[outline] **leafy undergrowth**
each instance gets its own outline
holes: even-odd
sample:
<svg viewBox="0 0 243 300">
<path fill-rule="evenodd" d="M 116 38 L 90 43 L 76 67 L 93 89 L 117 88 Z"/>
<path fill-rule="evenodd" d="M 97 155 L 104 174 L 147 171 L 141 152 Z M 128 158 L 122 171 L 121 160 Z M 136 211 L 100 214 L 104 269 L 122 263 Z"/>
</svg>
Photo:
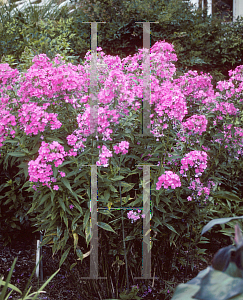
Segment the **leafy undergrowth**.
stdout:
<svg viewBox="0 0 243 300">
<path fill-rule="evenodd" d="M 81 292 L 87 286 L 88 290 L 91 289 L 89 280 L 79 280 L 80 276 L 89 277 L 89 263 L 87 259 L 84 259 L 83 264 L 78 264 L 71 272 L 68 267 L 76 260 L 72 252 L 65 262 L 61 267 L 59 272 L 45 288 L 46 293 L 42 293 L 39 299 L 52 300 L 64 299 L 71 300 L 87 300 L 87 297 Z M 35 258 L 36 242 L 34 238 L 21 236 L 14 240 L 12 244 L 4 247 L 0 240 L 0 273 L 6 278 L 9 270 L 16 256 L 18 259 L 12 276 L 11 283 L 23 291 L 35 266 Z M 198 272 L 206 268 L 210 265 L 214 254 L 221 248 L 230 244 L 230 240 L 222 237 L 218 238 L 212 236 L 211 243 L 206 246 L 208 250 L 205 258 L 208 263 L 204 262 L 197 262 L 192 273 L 188 267 L 187 275 L 184 279 L 185 271 L 183 267 L 180 272 L 175 271 L 169 281 L 167 279 L 166 283 L 160 278 L 154 281 L 150 280 L 146 284 L 143 280 L 131 283 L 131 285 L 139 284 L 140 288 L 138 295 L 144 299 L 171 299 L 173 292 L 177 285 L 181 283 L 186 282 L 197 276 Z M 43 259 L 44 281 L 56 271 L 59 267 L 60 252 L 52 258 L 51 246 L 43 246 Z M 98 280 L 96 284 L 101 294 L 92 299 L 97 300 L 104 299 L 105 292 L 107 288 L 105 280 Z M 31 284 L 33 292 L 38 290 L 38 282 L 36 278 L 32 278 Z M 13 292 L 9 299 L 14 300 L 20 299 L 19 294 Z M 149 288 L 150 292 L 144 293 Z M 119 289 L 120 293 L 123 290 Z"/>
</svg>

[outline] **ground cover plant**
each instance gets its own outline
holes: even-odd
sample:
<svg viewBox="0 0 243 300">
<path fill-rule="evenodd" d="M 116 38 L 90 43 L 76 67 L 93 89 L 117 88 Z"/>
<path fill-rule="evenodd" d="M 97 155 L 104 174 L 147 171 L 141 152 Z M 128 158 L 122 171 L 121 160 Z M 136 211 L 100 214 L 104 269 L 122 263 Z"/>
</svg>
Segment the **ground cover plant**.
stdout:
<svg viewBox="0 0 243 300">
<path fill-rule="evenodd" d="M 118 276 L 124 275 L 128 262 L 133 274 L 141 276 L 136 270 L 141 268 L 141 219 L 137 220 L 139 215 L 128 213 L 124 219 L 124 210 L 134 206 L 143 209 L 143 168 L 135 166 L 139 164 L 151 165 L 151 230 L 157 235 L 152 238 L 152 247 L 163 263 L 159 272 L 164 278 L 170 271 L 190 265 L 193 270 L 193 258 L 203 259 L 204 250 L 198 247 L 208 239 L 200 237 L 200 231 L 209 219 L 229 211 L 220 198 L 225 198 L 231 210 L 237 208 L 237 215 L 242 211 L 238 206 L 242 193 L 242 65 L 230 72 L 230 81 L 218 82 L 218 92 L 214 91 L 210 75 L 190 71 L 182 76 L 176 76 L 176 68 L 173 62 L 177 59 L 172 45 L 165 42 L 158 42 L 151 49 L 152 72 L 151 77 L 151 115 L 152 133 L 150 137 L 139 136 L 142 120 L 142 101 L 143 81 L 141 61 L 143 53 L 139 53 L 122 61 L 117 57 L 105 56 L 103 52 L 99 52 L 98 62 L 99 80 L 99 104 L 98 133 L 95 138 L 90 135 L 90 115 L 89 62 L 91 56 L 87 55 L 87 63 L 78 66 L 68 65 L 58 56 L 51 62 L 45 54 L 34 57 L 33 65 L 24 75 L 5 64 L 1 65 L 1 115 L 4 124 L 1 128 L 1 161 L 5 168 L 14 164 L 20 168 L 15 181 L 1 186 L 3 192 L 5 188 L 9 191 L 2 196 L 3 206 L 11 202 L 11 187 L 24 180 L 21 190 L 32 194 L 33 200 L 27 204 L 28 214 L 35 210 L 35 216 L 30 221 L 46 232 L 43 244 L 52 244 L 53 256 L 61 249 L 60 267 L 64 262 L 72 248 L 81 262 L 86 251 L 82 252 L 78 244 L 89 244 L 91 237 L 89 217 L 90 213 L 90 168 L 83 165 L 97 164 L 98 186 L 99 208 L 108 206 L 109 210 L 100 210 L 98 223 L 101 233 L 100 246 L 105 245 L 109 256 L 113 262 L 118 262 L 118 275 L 114 284 L 117 293 Z M 120 287 L 128 285 L 134 275 L 119 280 Z M 102 297 L 113 297 L 111 288 L 108 294 Z M 222 205 L 219 210 L 214 210 L 217 203 Z M 124 233 L 126 238 L 126 247 L 123 243 Z M 69 269 L 77 267 L 76 261 Z"/>
</svg>

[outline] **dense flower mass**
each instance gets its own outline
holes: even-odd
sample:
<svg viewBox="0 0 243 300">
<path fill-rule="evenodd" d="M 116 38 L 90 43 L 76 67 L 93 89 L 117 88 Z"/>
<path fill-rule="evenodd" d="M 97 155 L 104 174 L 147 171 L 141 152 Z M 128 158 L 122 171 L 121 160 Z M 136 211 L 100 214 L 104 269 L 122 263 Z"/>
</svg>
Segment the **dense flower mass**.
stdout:
<svg viewBox="0 0 243 300">
<path fill-rule="evenodd" d="M 196 102 L 197 104 L 206 103 L 208 98 L 214 97 L 215 93 L 214 92 L 212 82 L 211 84 L 212 76 L 209 74 L 205 74 L 201 73 L 201 75 L 198 75 L 197 71 L 193 71 L 189 70 L 188 72 L 173 81 L 181 88 L 181 89 L 188 102 L 189 107 L 191 104 Z"/>
<path fill-rule="evenodd" d="M 122 155 L 125 155 L 127 152 L 128 154 L 129 142 L 125 141 L 123 141 L 117 145 L 113 146 L 114 149 L 116 154 L 122 153 Z"/>
<path fill-rule="evenodd" d="M 108 150 L 108 149 L 104 144 L 102 147 L 102 151 L 99 155 L 100 160 L 96 162 L 96 165 L 101 166 L 102 164 L 105 168 L 106 167 L 109 165 L 107 164 L 108 160 L 107 157 L 112 157 L 112 151 Z"/>
<path fill-rule="evenodd" d="M 4 141 L 5 141 L 9 134 L 11 134 L 13 138 L 15 137 L 15 133 L 14 126 L 16 126 L 16 123 L 15 116 L 11 114 L 8 110 L 3 109 L 1 110 L 0 111 L 0 147 L 2 146 Z"/>
<path fill-rule="evenodd" d="M 32 134 L 37 135 L 39 131 L 43 133 L 48 122 L 50 122 L 51 131 L 59 128 L 63 125 L 61 123 L 57 118 L 57 114 L 44 112 L 46 111 L 44 110 L 50 105 L 49 103 L 45 103 L 42 107 L 38 106 L 38 103 L 31 103 L 29 104 L 23 104 L 21 108 L 20 110 L 19 108 L 19 121 L 22 125 L 24 130 L 27 135 L 31 135 Z"/>
<path fill-rule="evenodd" d="M 181 185 L 180 177 L 176 174 L 171 171 L 165 171 L 165 174 L 163 174 L 158 178 L 158 182 L 156 184 L 156 189 L 159 190 L 163 184 L 163 187 L 168 190 L 169 186 L 173 189 L 177 188 L 175 187 L 180 187 Z"/>
<path fill-rule="evenodd" d="M 188 171 L 189 170 L 189 166 L 195 168 L 195 172 L 198 176 L 202 174 L 207 167 L 207 153 L 203 151 L 195 151 L 197 150 L 187 153 L 186 155 L 181 161 L 181 167 L 180 174 L 184 174 L 184 171 Z"/>
<path fill-rule="evenodd" d="M 53 171 L 52 164 L 48 164 L 48 162 L 54 162 L 54 166 L 56 167 L 60 166 L 63 162 L 66 156 L 71 156 L 74 154 L 71 152 L 67 153 L 64 151 L 64 147 L 57 142 L 54 141 L 50 144 L 46 143 L 43 141 L 39 150 L 39 155 L 36 159 L 29 162 L 28 165 L 29 177 L 30 175 L 29 181 L 34 182 L 40 182 L 45 185 L 51 188 L 50 183 L 58 181 L 53 175 Z M 59 171 L 61 177 L 65 177 L 65 173 Z M 58 186 L 56 184 L 53 189 L 58 190 Z"/>
<path fill-rule="evenodd" d="M 167 171 L 158 178 L 157 189 L 170 187 L 174 189 L 181 186 L 181 179 L 175 172 L 180 172 L 184 182 L 188 179 L 188 189 L 194 191 L 188 200 L 200 196 L 208 197 L 213 183 L 205 186 L 201 182 L 199 178 L 206 169 L 208 157 L 206 151 L 211 151 L 213 143 L 222 143 L 224 136 L 231 152 L 230 156 L 238 159 L 243 153 L 243 129 L 229 124 L 221 126 L 216 137 L 212 137 L 210 146 L 200 144 L 207 129 L 207 126 L 211 126 L 209 112 L 217 116 L 213 121 L 214 126 L 236 117 L 242 109 L 243 67 L 241 66 L 229 72 L 230 77 L 229 81 L 219 82 L 217 88 L 222 93 L 215 93 L 211 81 L 212 77 L 208 74 L 199 74 L 195 71 L 189 71 L 177 79 L 173 79 L 176 69 L 173 63 L 177 58 L 172 45 L 161 41 L 154 44 L 149 58 L 152 69 L 150 74 L 151 84 L 150 102 L 151 106 L 151 133 L 158 138 L 165 136 L 170 132 L 171 128 L 177 133 L 178 142 L 186 142 L 190 148 L 195 145 L 205 151 L 194 150 L 188 153 L 179 161 L 170 158 L 170 153 L 165 158 L 169 160 L 162 163 L 169 165 L 172 171 Z M 20 75 L 17 81 L 18 71 L 12 69 L 6 64 L 0 66 L 0 90 L 1 94 L 0 127 L 0 147 L 10 134 L 14 137 L 16 124 L 28 135 L 38 135 L 41 131 L 44 135 L 49 130 L 48 123 L 51 130 L 62 129 L 62 123 L 58 119 L 60 115 L 54 112 L 65 110 L 70 105 L 74 112 L 72 121 L 76 119 L 77 123 L 75 129 L 67 130 L 66 141 L 71 148 L 67 154 L 59 143 L 55 142 L 49 144 L 42 142 L 38 158 L 29 162 L 29 169 L 30 181 L 39 182 L 51 188 L 51 183 L 58 181 L 53 175 L 53 167 L 61 167 L 66 156 L 76 156 L 79 149 L 83 151 L 86 146 L 86 142 L 91 130 L 90 118 L 91 114 L 90 95 L 87 88 L 90 84 L 89 61 L 92 55 L 87 55 L 84 65 L 74 66 L 70 64 L 66 65 L 57 55 L 52 63 L 46 55 L 42 54 L 33 59 L 33 65 L 24 76 Z M 98 47 L 99 55 L 98 61 L 99 81 L 97 129 L 97 141 L 102 134 L 102 141 L 112 141 L 124 115 L 131 113 L 138 117 L 136 113 L 141 107 L 143 95 L 143 49 L 139 53 L 122 60 L 118 57 L 106 56 Z M 104 144 L 99 154 L 98 166 L 109 167 L 109 158 L 116 154 L 127 155 L 129 147 L 133 148 L 128 141 L 123 140 L 109 149 Z M 17 98 L 11 98 L 16 80 L 20 87 L 17 91 Z M 155 160 L 150 152 L 144 160 Z M 59 178 L 65 177 L 65 172 L 59 172 Z M 59 190 L 59 185 L 54 185 L 53 190 Z M 186 172 L 192 169 L 194 172 Z"/>
<path fill-rule="evenodd" d="M 182 126 L 184 130 L 187 129 L 189 135 L 197 133 L 200 135 L 202 135 L 202 133 L 206 131 L 208 121 L 204 115 L 193 115 L 193 116 L 189 118 L 184 122 L 182 122 Z"/>
<path fill-rule="evenodd" d="M 239 104 L 243 105 L 243 65 L 239 65 L 241 66 L 237 66 L 234 70 L 231 70 L 228 72 L 230 77 L 228 81 L 220 81 L 218 82 L 216 87 L 220 92 L 220 96 L 227 101 L 232 101 L 235 103 L 239 100 Z"/>
</svg>

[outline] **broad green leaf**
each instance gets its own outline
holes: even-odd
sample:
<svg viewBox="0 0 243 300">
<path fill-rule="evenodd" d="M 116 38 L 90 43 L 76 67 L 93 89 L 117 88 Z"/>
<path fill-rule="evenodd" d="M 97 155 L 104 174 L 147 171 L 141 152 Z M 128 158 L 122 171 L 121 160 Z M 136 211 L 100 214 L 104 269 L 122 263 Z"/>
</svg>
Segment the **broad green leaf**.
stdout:
<svg viewBox="0 0 243 300">
<path fill-rule="evenodd" d="M 51 195 L 51 191 L 50 193 L 48 193 L 41 198 L 41 202 L 40 202 L 39 206 L 43 204 Z"/>
<path fill-rule="evenodd" d="M 66 214 L 63 215 L 64 222 L 67 228 L 68 228 L 68 220 Z"/>
<path fill-rule="evenodd" d="M 46 140 L 51 142 L 55 141 L 59 143 L 60 144 L 64 144 L 64 142 L 60 139 L 56 137 L 46 137 Z"/>
<path fill-rule="evenodd" d="M 159 218 L 155 216 L 153 216 L 153 221 L 157 224 L 155 225 L 159 224 L 157 225 L 162 225 L 162 224 Z"/>
<path fill-rule="evenodd" d="M 179 284 L 177 287 L 175 292 L 171 300 L 191 300 L 195 299 L 192 297 L 199 291 L 200 287 L 201 286 L 189 284 Z"/>
<path fill-rule="evenodd" d="M 117 234 L 112 228 L 110 225 L 102 222 L 98 222 L 98 226 L 108 231 L 115 232 L 113 233 Z"/>
<path fill-rule="evenodd" d="M 109 186 L 109 187 L 112 192 L 118 193 L 117 189 L 112 185 Z"/>
<path fill-rule="evenodd" d="M 78 209 L 81 215 L 83 215 L 83 211 L 79 204 L 75 202 L 73 202 L 74 206 Z"/>
<path fill-rule="evenodd" d="M 77 220 L 81 219 L 82 215 L 84 214 L 81 213 L 75 217 L 72 221 L 72 227 L 77 221 Z"/>
<path fill-rule="evenodd" d="M 79 260 L 81 260 L 82 262 L 82 260 L 90 255 L 91 251 L 86 252 L 88 253 L 83 254 L 81 251 L 82 250 L 76 250 L 76 252 L 80 258 L 76 259 Z M 79 253 L 81 252 L 81 254 Z"/>
<path fill-rule="evenodd" d="M 241 278 L 233 277 L 229 276 L 223 272 L 217 271 L 218 270 L 213 270 L 210 272 L 202 278 L 201 283 L 201 287 L 199 291 L 194 295 L 196 299 L 200 299 L 209 300 L 213 299 L 222 300 L 232 299 L 235 296 L 237 296 L 243 293 L 243 279 Z"/>
<path fill-rule="evenodd" d="M 114 216 L 110 211 L 106 210 L 99 209 L 99 213 L 103 214 L 104 215 L 110 216 Z"/>
</svg>

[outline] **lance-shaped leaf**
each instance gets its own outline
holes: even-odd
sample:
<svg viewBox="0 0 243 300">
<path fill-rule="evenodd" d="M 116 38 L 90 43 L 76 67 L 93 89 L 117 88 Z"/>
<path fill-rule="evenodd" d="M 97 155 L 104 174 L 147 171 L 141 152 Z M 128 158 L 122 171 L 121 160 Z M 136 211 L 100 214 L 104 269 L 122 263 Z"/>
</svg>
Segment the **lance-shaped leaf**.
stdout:
<svg viewBox="0 0 243 300">
<path fill-rule="evenodd" d="M 201 234 L 202 235 L 212 228 L 215 225 L 223 224 L 232 221 L 230 220 L 241 219 L 243 218 L 243 216 L 239 216 L 239 217 L 222 218 L 215 219 L 210 221 L 207 225 L 204 226 L 202 231 Z"/>
</svg>

